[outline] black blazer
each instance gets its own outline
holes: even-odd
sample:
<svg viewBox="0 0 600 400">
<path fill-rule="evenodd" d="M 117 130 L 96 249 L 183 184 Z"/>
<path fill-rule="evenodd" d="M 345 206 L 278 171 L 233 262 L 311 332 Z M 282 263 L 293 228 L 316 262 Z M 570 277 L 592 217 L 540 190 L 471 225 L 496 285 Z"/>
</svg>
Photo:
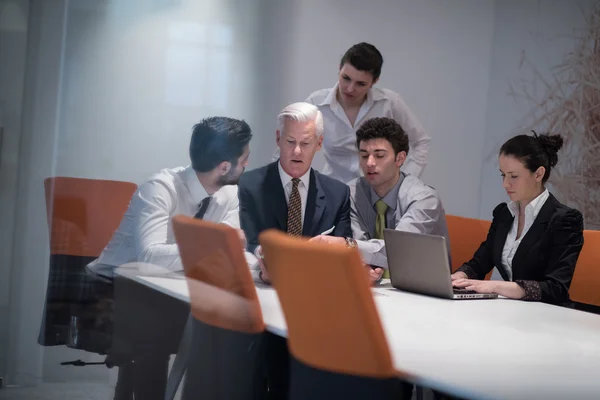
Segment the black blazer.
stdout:
<svg viewBox="0 0 600 400">
<path fill-rule="evenodd" d="M 272 228 L 287 232 L 287 204 L 283 187 L 278 169 L 278 161 L 264 167 L 246 172 L 242 175 L 238 184 L 240 207 L 240 219 L 241 227 L 246 234 L 249 251 L 253 252 L 258 245 L 258 236 L 262 231 Z M 303 236 L 315 236 L 329 229 L 335 225 L 335 229 L 330 235 L 341 237 L 352 237 L 350 221 L 350 192 L 348 186 L 337 180 L 321 174 L 311 168 L 305 215 L 303 225 Z"/>
<path fill-rule="evenodd" d="M 526 292 L 525 300 L 541 301 L 554 304 L 563 304 L 569 302 L 568 292 L 578 257 L 583 245 L 583 218 L 581 212 L 561 204 L 551 193 L 527 233 L 523 238 L 512 260 L 513 281 L 520 285 Z M 514 219 L 505 202 L 494 208 L 492 223 L 486 240 L 480 246 L 472 258 L 459 269 L 472 278 L 481 279 L 496 265 L 504 280 L 509 280 L 506 271 L 500 266 L 503 248 Z"/>
</svg>

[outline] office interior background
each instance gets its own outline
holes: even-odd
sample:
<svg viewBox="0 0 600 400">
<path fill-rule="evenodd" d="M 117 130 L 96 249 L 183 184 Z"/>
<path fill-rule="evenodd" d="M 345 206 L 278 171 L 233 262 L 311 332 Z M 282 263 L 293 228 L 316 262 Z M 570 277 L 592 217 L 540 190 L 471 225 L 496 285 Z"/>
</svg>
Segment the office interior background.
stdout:
<svg viewBox="0 0 600 400">
<path fill-rule="evenodd" d="M 584 212 L 587 229 L 600 228 L 600 173 L 597 153 L 599 112 L 586 108 L 585 98 L 598 98 L 599 72 L 597 49 L 600 2 L 587 0 L 282 0 L 0 0 L 0 125 L 3 129 L 0 164 L 0 377 L 12 385 L 27 387 L 72 384 L 81 389 L 81 398 L 92 398 L 93 388 L 114 385 L 114 372 L 103 367 L 60 367 L 59 362 L 74 359 L 95 360 L 101 357 L 61 347 L 43 347 L 36 344 L 48 276 L 48 235 L 43 180 L 52 175 L 129 181 L 139 184 L 155 171 L 187 164 L 191 126 L 205 116 L 222 115 L 245 119 L 253 129 L 249 169 L 269 163 L 275 148 L 276 113 L 287 104 L 305 99 L 312 91 L 335 85 L 340 57 L 353 44 L 364 41 L 376 44 L 385 58 L 379 86 L 399 92 L 433 139 L 423 180 L 438 189 L 448 214 L 490 219 L 494 206 L 506 200 L 495 155 L 504 139 L 534 129 L 539 133 L 550 129 L 569 138 L 559 168 L 550 183 L 558 199 Z"/>
</svg>

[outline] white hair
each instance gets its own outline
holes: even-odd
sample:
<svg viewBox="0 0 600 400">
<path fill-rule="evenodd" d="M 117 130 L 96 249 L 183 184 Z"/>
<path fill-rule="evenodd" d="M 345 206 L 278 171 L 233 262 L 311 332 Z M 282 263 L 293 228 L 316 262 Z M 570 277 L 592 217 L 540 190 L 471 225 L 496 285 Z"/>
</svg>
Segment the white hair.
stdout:
<svg viewBox="0 0 600 400">
<path fill-rule="evenodd" d="M 316 133 L 317 137 L 321 137 L 324 131 L 323 116 L 317 106 L 306 102 L 298 102 L 287 106 L 278 114 L 278 128 L 281 134 L 283 134 L 285 120 L 287 119 L 302 122 L 314 121 L 316 129 Z"/>
</svg>

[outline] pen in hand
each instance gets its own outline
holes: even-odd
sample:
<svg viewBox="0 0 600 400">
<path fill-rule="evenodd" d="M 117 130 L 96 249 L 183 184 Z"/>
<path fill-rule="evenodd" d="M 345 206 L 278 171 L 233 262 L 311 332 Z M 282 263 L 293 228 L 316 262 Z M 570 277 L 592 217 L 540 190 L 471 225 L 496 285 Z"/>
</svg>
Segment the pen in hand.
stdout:
<svg viewBox="0 0 600 400">
<path fill-rule="evenodd" d="M 332 233 L 335 228 L 335 225 L 333 226 L 329 229 L 321 233 L 320 235 L 327 235 L 331 233 Z"/>
</svg>

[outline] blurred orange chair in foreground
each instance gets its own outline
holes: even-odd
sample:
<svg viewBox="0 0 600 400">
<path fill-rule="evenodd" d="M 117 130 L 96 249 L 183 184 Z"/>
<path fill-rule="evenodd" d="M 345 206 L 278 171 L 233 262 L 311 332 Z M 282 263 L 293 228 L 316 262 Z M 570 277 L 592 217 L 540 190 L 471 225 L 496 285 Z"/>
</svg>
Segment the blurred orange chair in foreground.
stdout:
<svg viewBox="0 0 600 400">
<path fill-rule="evenodd" d="M 188 284 L 191 304 L 192 328 L 189 343 L 181 344 L 178 353 L 186 358 L 186 375 L 182 399 L 261 399 L 264 395 L 265 389 L 261 364 L 263 334 L 265 327 L 255 287 L 244 254 L 238 232 L 229 226 L 178 215 L 173 218 L 173 228 Z"/>
<path fill-rule="evenodd" d="M 402 392 L 408 388 L 397 378 L 407 376 L 394 368 L 392 358 L 375 304 L 367 273 L 357 249 L 310 242 L 270 229 L 259 236 L 270 277 L 276 290 L 287 322 L 289 347 L 291 356 L 290 377 L 290 400 L 309 399 L 316 400 L 336 398 L 345 399 L 393 399 L 402 398 Z"/>
</svg>

